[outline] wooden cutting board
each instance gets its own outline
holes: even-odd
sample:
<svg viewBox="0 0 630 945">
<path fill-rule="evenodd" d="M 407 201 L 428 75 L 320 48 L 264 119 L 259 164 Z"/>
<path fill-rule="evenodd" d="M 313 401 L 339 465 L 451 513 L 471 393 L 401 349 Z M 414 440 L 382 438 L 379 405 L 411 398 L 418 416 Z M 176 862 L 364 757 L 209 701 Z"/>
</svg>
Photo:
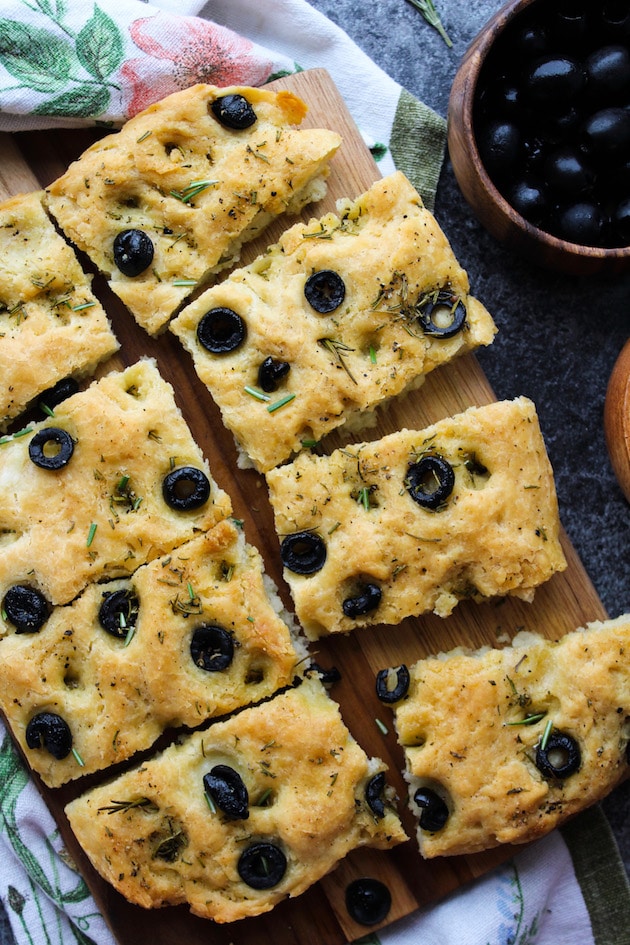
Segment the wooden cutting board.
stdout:
<svg viewBox="0 0 630 945">
<path fill-rule="evenodd" d="M 524 628 L 555 638 L 589 621 L 607 616 L 579 559 L 563 534 L 563 545 L 570 567 L 538 590 L 533 605 L 507 598 L 499 604 L 461 603 L 447 620 L 432 616 L 406 620 L 396 630 L 372 628 L 316 644 L 318 662 L 339 668 L 343 678 L 332 690 L 348 726 L 367 753 L 380 756 L 390 765 L 390 778 L 400 797 L 399 809 L 411 840 L 390 851 L 355 851 L 332 873 L 303 896 L 282 903 L 269 914 L 224 927 L 191 916 L 185 906 L 147 912 L 129 904 L 97 876 L 75 843 L 63 814 L 63 805 L 80 791 L 77 784 L 54 791 L 38 785 L 60 827 L 68 847 L 120 945 L 149 941 L 154 945 L 264 945 L 268 942 L 296 945 L 339 945 L 371 931 L 353 922 L 345 909 L 344 894 L 347 882 L 360 876 L 374 876 L 386 882 L 393 895 L 389 923 L 433 902 L 513 855 L 514 849 L 501 848 L 485 854 L 423 862 L 415 845 L 415 822 L 405 807 L 407 794 L 401 772 L 405 765 L 394 735 L 391 713 L 375 698 L 374 683 L 376 671 L 459 645 L 492 645 Z M 225 431 L 209 394 L 195 377 L 189 357 L 171 334 L 152 340 L 135 323 L 99 278 L 93 284 L 109 313 L 123 349 L 100 373 L 133 363 L 142 355 L 155 356 L 163 376 L 173 385 L 178 402 L 220 485 L 232 496 L 236 516 L 243 519 L 247 539 L 259 548 L 287 606 L 290 600 L 282 573 L 264 479 L 253 470 L 238 470 L 232 436 Z M 324 70 L 312 70 L 273 83 L 298 93 L 310 106 L 305 125 L 325 126 L 341 133 L 344 143 L 333 161 L 327 197 L 305 219 L 334 208 L 337 197 L 357 197 L 381 175 L 330 78 Z M 423 387 L 390 406 L 364 436 L 370 440 L 404 426 L 418 429 L 469 406 L 492 402 L 495 397 L 476 359 L 470 355 L 433 372 Z M 98 134 L 91 130 L 57 130 L 0 136 L 0 199 L 48 185 Z M 276 223 L 244 256 L 246 263 L 278 237 L 283 224 Z M 492 312 L 492 299 L 482 300 Z M 331 447 L 342 441 L 334 434 Z"/>
</svg>

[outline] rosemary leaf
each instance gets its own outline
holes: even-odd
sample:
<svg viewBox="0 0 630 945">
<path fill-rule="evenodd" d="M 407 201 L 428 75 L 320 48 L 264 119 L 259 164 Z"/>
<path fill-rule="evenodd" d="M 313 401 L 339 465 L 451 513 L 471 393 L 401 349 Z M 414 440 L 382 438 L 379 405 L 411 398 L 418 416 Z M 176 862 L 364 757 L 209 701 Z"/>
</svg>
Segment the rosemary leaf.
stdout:
<svg viewBox="0 0 630 945">
<path fill-rule="evenodd" d="M 414 8 L 420 12 L 428 24 L 432 26 L 440 35 L 448 47 L 452 47 L 453 44 L 445 30 L 432 0 L 408 0 Z"/>
</svg>

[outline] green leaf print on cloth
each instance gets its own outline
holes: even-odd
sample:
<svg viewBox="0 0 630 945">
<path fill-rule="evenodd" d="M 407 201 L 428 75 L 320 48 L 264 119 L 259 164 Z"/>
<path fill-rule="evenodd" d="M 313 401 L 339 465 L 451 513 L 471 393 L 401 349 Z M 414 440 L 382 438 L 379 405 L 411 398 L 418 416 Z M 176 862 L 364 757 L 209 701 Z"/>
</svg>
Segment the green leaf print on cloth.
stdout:
<svg viewBox="0 0 630 945">
<path fill-rule="evenodd" d="M 85 945 L 94 945 L 95 941 L 104 942 L 109 940 L 102 918 L 96 911 L 85 881 L 66 863 L 67 859 L 58 830 L 47 811 L 42 810 L 38 794 L 9 738 L 6 733 L 0 746 L 0 835 L 22 868 L 5 869 L 4 876 L 11 880 L 0 892 L 12 925 L 19 939 L 29 944 L 42 941 L 50 945 L 67 945 L 72 941 Z M 106 937 L 92 938 L 92 928 L 103 931 Z"/>
</svg>

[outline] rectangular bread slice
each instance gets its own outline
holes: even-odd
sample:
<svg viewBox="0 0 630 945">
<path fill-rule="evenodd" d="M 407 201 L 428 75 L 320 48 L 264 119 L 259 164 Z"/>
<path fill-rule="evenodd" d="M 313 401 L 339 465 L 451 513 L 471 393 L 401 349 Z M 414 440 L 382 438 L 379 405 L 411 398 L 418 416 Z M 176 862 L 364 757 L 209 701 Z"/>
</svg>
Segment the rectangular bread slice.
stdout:
<svg viewBox="0 0 630 945">
<path fill-rule="evenodd" d="M 405 751 L 411 807 L 418 819 L 418 840 L 422 854 L 427 858 L 477 852 L 504 843 L 522 843 L 537 839 L 579 811 L 599 801 L 627 776 L 630 729 L 630 673 L 626 659 L 630 642 L 630 614 L 613 620 L 592 623 L 553 642 L 528 632 L 519 633 L 508 648 L 466 652 L 459 650 L 417 662 L 410 670 L 410 686 L 403 698 L 393 706 L 399 741 Z"/>
<path fill-rule="evenodd" d="M 344 726 L 338 708 L 315 677 L 265 703 L 210 726 L 119 777 L 80 796 L 65 808 L 73 831 L 98 872 L 130 901 L 146 908 L 187 903 L 194 914 L 223 923 L 266 912 L 286 896 L 296 897 L 327 873 L 352 849 L 366 845 L 386 849 L 407 839 L 391 801 L 390 788 L 374 791 L 386 766 L 377 759 L 369 759 Z"/>
<path fill-rule="evenodd" d="M 289 91 L 237 87 L 223 88 L 201 84 L 168 96 L 129 120 L 120 131 L 105 137 L 86 150 L 47 190 L 48 207 L 66 236 L 90 257 L 143 328 L 153 335 L 164 327 L 175 310 L 197 285 L 238 259 L 242 244 L 259 234 L 272 219 L 285 212 L 296 213 L 307 203 L 324 197 L 328 163 L 341 142 L 338 134 L 324 129 L 298 129 L 308 109 L 303 101 Z M 222 105 L 229 99 L 241 104 L 238 128 L 226 125 Z M 127 231 L 141 232 L 132 241 L 145 247 L 142 253 L 128 253 L 129 243 L 123 240 L 123 254 L 115 253 L 115 243 Z"/>
<path fill-rule="evenodd" d="M 338 213 L 292 226 L 267 252 L 191 302 L 170 325 L 192 356 L 195 368 L 220 408 L 225 426 L 232 431 L 245 459 L 264 473 L 344 423 L 364 423 L 371 410 L 407 389 L 419 386 L 430 371 L 460 354 L 491 343 L 497 328 L 483 305 L 469 294 L 468 280 L 437 223 L 405 176 L 398 172 L 377 182 L 355 201 L 340 201 Z M 231 321 L 240 329 L 229 344 Z"/>
<path fill-rule="evenodd" d="M 175 402 L 171 386 L 162 379 L 154 362 L 145 358 L 122 372 L 113 372 L 65 401 L 55 409 L 55 416 L 0 442 L 0 599 L 17 582 L 34 586 L 53 604 L 68 603 L 90 582 L 132 573 L 140 565 L 178 546 L 231 514 L 231 501 L 213 480 L 207 464 Z"/>
<path fill-rule="evenodd" d="M 0 706 L 30 765 L 50 788 L 115 764 L 152 745 L 165 729 L 184 725 L 191 728 L 266 698 L 293 682 L 306 651 L 277 612 L 277 597 L 266 587 L 262 561 L 257 551 L 246 543 L 240 530 L 227 519 L 203 535 L 142 567 L 128 578 L 90 585 L 71 605 L 54 608 L 37 630 L 20 622 L 19 602 L 23 612 L 29 599 L 15 587 L 4 597 L 0 642 Z"/>
<path fill-rule="evenodd" d="M 16 196 L 0 205 L 0 430 L 5 430 L 8 422 L 20 414 L 45 391 L 69 377 L 79 379 L 92 373 L 98 364 L 118 350 L 119 345 L 103 308 L 92 292 L 90 278 L 83 271 L 72 249 L 56 231 L 42 205 L 43 191 Z"/>
<path fill-rule="evenodd" d="M 396 624 L 404 618 L 431 611 L 447 617 L 462 598 L 481 600 L 511 594 L 530 601 L 537 586 L 567 566 L 559 541 L 559 518 L 553 476 L 533 403 L 523 397 L 469 409 L 421 431 L 404 430 L 322 456 L 303 453 L 292 463 L 269 472 L 267 478 L 286 579 L 290 587 L 298 619 L 310 639 L 376 623 Z"/>
</svg>

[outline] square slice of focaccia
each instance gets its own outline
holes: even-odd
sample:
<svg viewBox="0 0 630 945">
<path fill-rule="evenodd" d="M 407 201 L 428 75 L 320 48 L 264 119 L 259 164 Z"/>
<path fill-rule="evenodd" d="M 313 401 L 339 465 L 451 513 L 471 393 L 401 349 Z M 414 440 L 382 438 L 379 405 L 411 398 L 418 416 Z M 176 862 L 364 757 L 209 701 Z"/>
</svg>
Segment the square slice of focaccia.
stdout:
<svg viewBox="0 0 630 945">
<path fill-rule="evenodd" d="M 497 328 L 482 304 L 470 295 L 467 275 L 457 262 L 447 240 L 414 188 L 401 172 L 378 181 L 355 201 L 341 201 L 337 213 L 291 227 L 269 251 L 190 303 L 170 325 L 192 355 L 197 372 L 211 392 L 246 459 L 264 473 L 347 421 L 363 423 L 369 411 L 410 387 L 418 386 L 430 371 L 459 354 L 491 343 Z"/>
<path fill-rule="evenodd" d="M 73 251 L 56 231 L 42 205 L 43 191 L 18 196 L 0 204 L 0 429 L 5 429 L 8 422 L 24 411 L 37 397 L 68 377 L 76 379 L 91 374 L 99 363 L 114 353 L 119 347 L 103 308 L 92 292 L 90 278 L 84 274 Z"/>
<path fill-rule="evenodd" d="M 187 902 L 193 913 L 222 923 L 266 912 L 287 896 L 297 896 L 332 869 L 350 850 L 365 845 L 386 849 L 406 839 L 383 776 L 385 765 L 377 759 L 369 759 L 346 729 L 336 706 L 318 680 L 313 678 L 267 702 L 217 723 L 117 778 L 82 795 L 65 808 L 73 831 L 98 872 L 130 901 L 147 908 Z"/>
<path fill-rule="evenodd" d="M 32 589 L 14 585 L 5 595 L 2 605 L 4 636 L 0 638 L 0 705 L 29 764 L 50 788 L 124 760 L 138 750 L 147 749 L 165 729 L 184 725 L 191 728 L 272 695 L 293 682 L 306 651 L 279 615 L 277 595 L 266 585 L 260 556 L 231 521 L 223 521 L 200 537 L 141 567 L 130 578 L 90 585 L 71 605 L 56 607 L 49 613 Z M 41 628 L 33 617 L 38 604 L 43 621 Z"/>
<path fill-rule="evenodd" d="M 458 650 L 419 662 L 409 669 L 410 682 L 406 694 L 393 706 L 399 741 L 405 752 L 411 807 L 418 819 L 418 841 L 424 857 L 473 853 L 505 843 L 523 843 L 540 837 L 572 815 L 603 798 L 627 776 L 630 729 L 630 672 L 627 657 L 630 640 L 630 614 L 614 620 L 594 623 L 568 634 L 556 643 L 530 633 L 519 633 L 510 647 L 468 653 Z"/>
<path fill-rule="evenodd" d="M 169 551 L 230 515 L 232 502 L 216 485 L 206 462 L 174 400 L 172 387 L 162 379 L 154 362 L 146 358 L 122 372 L 114 372 L 63 402 L 49 419 L 0 442 L 0 595 L 17 582 L 32 585 L 53 604 L 67 603 L 90 582 L 131 573 L 142 564 Z"/>
<path fill-rule="evenodd" d="M 267 476 L 286 579 L 290 587 L 299 621 L 310 639 L 375 623 L 396 624 L 406 617 L 431 611 L 446 617 L 462 598 L 484 599 L 511 594 L 531 601 L 535 588 L 567 565 L 559 541 L 559 519 L 554 481 L 534 405 L 526 397 L 469 409 L 421 431 L 401 430 L 374 442 L 350 446 L 322 457 L 302 453 L 292 464 L 270 471 Z"/>
<path fill-rule="evenodd" d="M 164 98 L 127 122 L 122 129 L 92 145 L 47 189 L 49 209 L 66 235 L 93 260 L 141 326 L 151 333 L 158 333 L 194 287 L 238 259 L 242 244 L 256 236 L 272 219 L 284 212 L 298 212 L 306 203 L 323 198 L 329 161 L 341 142 L 338 134 L 324 129 L 298 129 L 308 108 L 294 93 L 266 89 L 199 85 Z"/>
</svg>

